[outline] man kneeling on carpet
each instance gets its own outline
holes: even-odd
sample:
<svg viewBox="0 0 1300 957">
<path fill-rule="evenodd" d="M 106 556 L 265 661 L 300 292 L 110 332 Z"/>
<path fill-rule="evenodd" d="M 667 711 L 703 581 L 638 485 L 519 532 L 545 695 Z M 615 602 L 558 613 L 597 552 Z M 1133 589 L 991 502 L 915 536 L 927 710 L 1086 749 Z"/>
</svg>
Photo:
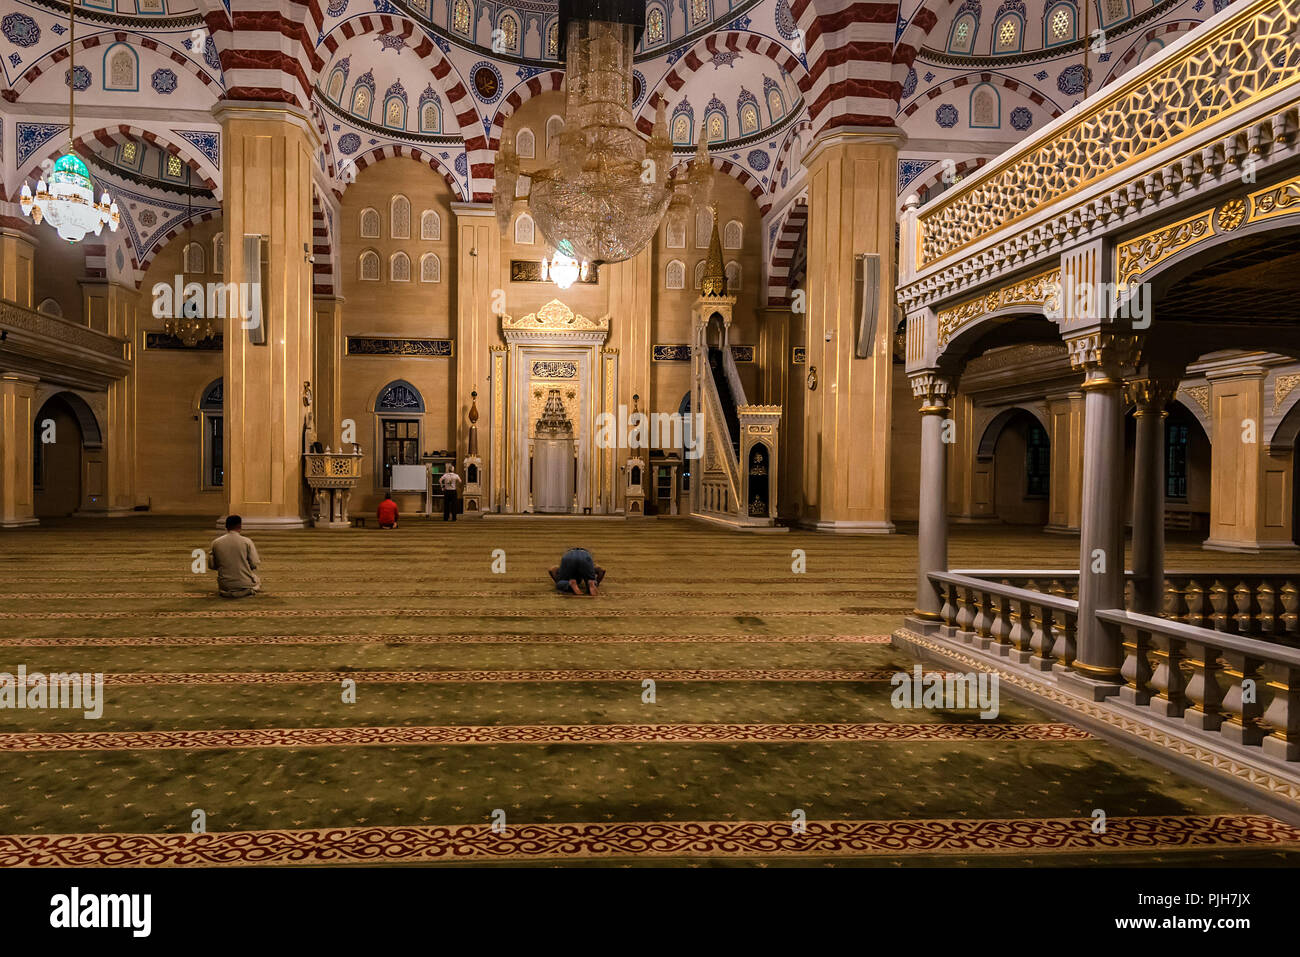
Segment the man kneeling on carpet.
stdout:
<svg viewBox="0 0 1300 957">
<path fill-rule="evenodd" d="M 580 595 L 586 593 L 593 597 L 597 595 L 597 587 L 605 576 L 605 569 L 596 565 L 590 552 L 583 547 L 574 547 L 564 553 L 558 566 L 553 567 L 547 571 L 560 593 Z"/>
<path fill-rule="evenodd" d="M 260 559 L 252 541 L 241 534 L 242 521 L 239 515 L 229 515 L 225 522 L 226 534 L 214 540 L 211 546 L 209 564 L 218 573 L 219 595 L 225 598 L 246 598 L 261 592 L 261 582 L 254 570 L 260 566 Z"/>
<path fill-rule="evenodd" d="M 380 529 L 396 529 L 399 516 L 398 508 L 390 492 L 385 497 L 378 507 L 377 514 L 377 521 Z"/>
</svg>

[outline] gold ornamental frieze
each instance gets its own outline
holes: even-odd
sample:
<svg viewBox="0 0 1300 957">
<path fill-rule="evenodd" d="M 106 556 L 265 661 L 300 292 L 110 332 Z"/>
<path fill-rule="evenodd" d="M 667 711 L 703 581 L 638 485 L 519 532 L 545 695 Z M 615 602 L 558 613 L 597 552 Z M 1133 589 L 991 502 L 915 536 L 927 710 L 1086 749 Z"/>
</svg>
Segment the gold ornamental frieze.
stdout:
<svg viewBox="0 0 1300 957">
<path fill-rule="evenodd" d="M 1042 308 L 1046 312 L 1053 312 L 1059 309 L 1061 276 L 1060 268 L 1055 268 L 998 288 L 971 300 L 966 301 L 938 313 L 938 346 L 944 348 L 955 333 L 964 326 L 1000 309 L 1021 306 Z"/>
<path fill-rule="evenodd" d="M 1126 284 L 1138 281 L 1156 267 L 1178 254 L 1209 239 L 1233 232 L 1247 225 L 1300 211 L 1300 177 L 1294 177 L 1285 182 L 1258 190 L 1248 195 L 1226 199 L 1176 223 L 1162 227 L 1118 246 L 1116 252 L 1116 275 L 1119 283 Z"/>
<path fill-rule="evenodd" d="M 553 299 L 535 312 L 517 319 L 507 315 L 501 315 L 502 330 L 519 331 L 570 332 L 609 331 L 610 321 L 608 316 L 593 320 L 575 312 L 558 299 Z"/>
<path fill-rule="evenodd" d="M 1198 131 L 1300 80 L 1300 59 L 1293 55 L 1300 38 L 1300 5 L 1291 0 L 1257 0 L 1235 5 L 1229 18 L 1153 70 L 1138 70 L 1132 80 L 1117 82 L 1111 92 L 1043 141 L 1031 140 L 983 175 L 939 199 L 919 215 L 920 255 L 921 268 L 969 245 L 981 237 L 1075 193 L 1150 155 L 1194 136 Z"/>
</svg>

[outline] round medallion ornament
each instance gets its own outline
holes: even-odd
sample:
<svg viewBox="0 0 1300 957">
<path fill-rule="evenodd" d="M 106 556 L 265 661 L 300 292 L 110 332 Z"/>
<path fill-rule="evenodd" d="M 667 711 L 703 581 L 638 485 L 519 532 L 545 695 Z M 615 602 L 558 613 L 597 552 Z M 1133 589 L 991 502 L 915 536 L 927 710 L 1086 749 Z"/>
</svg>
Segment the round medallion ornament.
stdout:
<svg viewBox="0 0 1300 957">
<path fill-rule="evenodd" d="M 811 366 L 806 377 L 806 381 L 809 391 L 815 391 L 818 383 L 816 366 Z"/>
<path fill-rule="evenodd" d="M 495 66 L 485 61 L 481 61 L 471 69 L 471 76 L 475 91 L 481 102 L 488 104 L 494 103 L 501 96 L 503 83 L 501 74 Z"/>
<path fill-rule="evenodd" d="M 1231 199 L 1219 207 L 1216 214 L 1217 228 L 1224 232 L 1236 230 L 1246 220 L 1247 208 L 1245 200 L 1241 199 Z"/>
<path fill-rule="evenodd" d="M 349 132 L 340 137 L 338 144 L 338 148 L 341 153 L 348 155 L 355 153 L 359 148 L 362 143 L 358 134 Z"/>
<path fill-rule="evenodd" d="M 0 24 L 0 30 L 9 41 L 15 45 L 24 48 L 33 46 L 39 41 L 41 33 L 39 26 L 33 18 L 21 13 L 12 13 L 4 17 Z"/>
<path fill-rule="evenodd" d="M 145 209 L 140 212 L 138 219 L 141 225 L 146 228 L 150 228 L 157 224 L 157 216 L 151 209 Z"/>
<path fill-rule="evenodd" d="M 177 75 L 173 70 L 166 68 L 161 68 L 154 71 L 151 78 L 151 86 L 155 92 L 164 95 L 169 95 L 177 89 Z"/>
</svg>

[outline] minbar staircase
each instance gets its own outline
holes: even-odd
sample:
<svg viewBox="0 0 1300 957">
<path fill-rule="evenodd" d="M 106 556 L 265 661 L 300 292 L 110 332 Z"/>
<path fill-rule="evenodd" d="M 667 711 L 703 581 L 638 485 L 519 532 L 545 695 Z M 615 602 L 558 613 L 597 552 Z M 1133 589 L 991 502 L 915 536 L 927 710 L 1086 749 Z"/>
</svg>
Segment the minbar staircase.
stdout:
<svg viewBox="0 0 1300 957">
<path fill-rule="evenodd" d="M 773 527 L 777 512 L 776 453 L 778 446 L 780 406 L 749 406 L 729 347 L 710 347 L 704 356 L 697 351 L 694 384 L 703 421 L 702 467 L 695 468 L 699 478 L 693 494 L 693 514 L 697 517 L 739 528 Z"/>
</svg>

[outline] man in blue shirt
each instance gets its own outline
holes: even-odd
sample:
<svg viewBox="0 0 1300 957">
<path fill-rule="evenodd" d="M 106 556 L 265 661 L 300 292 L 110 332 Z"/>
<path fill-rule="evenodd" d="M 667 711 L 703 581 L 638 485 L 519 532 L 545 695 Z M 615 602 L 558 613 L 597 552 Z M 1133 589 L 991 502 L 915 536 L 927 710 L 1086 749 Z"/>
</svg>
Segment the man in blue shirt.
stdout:
<svg viewBox="0 0 1300 957">
<path fill-rule="evenodd" d="M 586 593 L 593 597 L 598 594 L 597 587 L 605 575 L 605 569 L 596 565 L 590 552 L 583 547 L 573 547 L 562 556 L 560 564 L 549 569 L 549 574 L 561 594 L 581 595 Z"/>
</svg>

